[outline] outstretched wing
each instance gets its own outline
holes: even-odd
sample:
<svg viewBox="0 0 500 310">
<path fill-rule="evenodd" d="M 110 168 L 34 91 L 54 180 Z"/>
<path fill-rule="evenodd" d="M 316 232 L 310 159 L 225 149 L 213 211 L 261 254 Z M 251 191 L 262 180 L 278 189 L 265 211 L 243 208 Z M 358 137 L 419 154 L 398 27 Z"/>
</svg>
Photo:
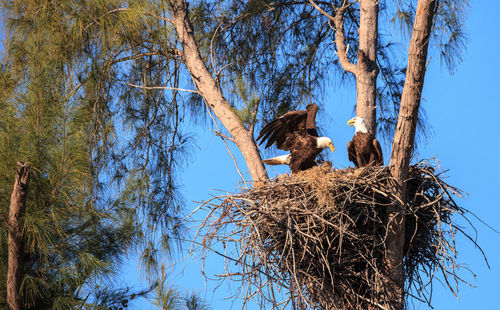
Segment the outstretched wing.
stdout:
<svg viewBox="0 0 500 310">
<path fill-rule="evenodd" d="M 257 140 L 261 144 L 266 141 L 265 149 L 275 143 L 279 149 L 288 150 L 290 146 L 291 140 L 287 144 L 287 139 L 295 137 L 298 135 L 304 136 L 309 135 L 317 137 L 318 135 L 315 122 L 316 115 L 318 108 L 315 104 L 309 104 L 304 111 L 293 111 L 289 112 L 267 124 L 260 132 Z"/>
<path fill-rule="evenodd" d="M 356 153 L 355 146 L 353 142 L 354 141 L 349 141 L 347 145 L 347 147 L 348 157 L 349 161 L 353 162 L 356 167 L 358 167 L 358 165 Z"/>
<path fill-rule="evenodd" d="M 267 140 L 265 147 L 266 149 L 274 143 L 276 143 L 279 149 L 283 149 L 286 139 L 292 134 L 297 131 L 300 131 L 306 129 L 307 111 L 292 111 L 286 113 L 281 117 L 276 119 L 269 123 L 260 131 L 257 141 L 260 140 L 259 144 L 261 144 Z"/>
<path fill-rule="evenodd" d="M 311 135 L 312 136 L 317 137 L 319 136 L 316 127 L 316 121 L 315 121 L 318 108 L 316 104 L 308 104 L 306 108 L 307 117 L 306 122 L 306 127 L 307 133 Z"/>
<path fill-rule="evenodd" d="M 375 150 L 377 155 L 377 159 L 375 160 L 375 164 L 378 165 L 383 165 L 383 155 L 381 147 L 377 139 L 373 137 L 372 144 Z"/>
</svg>

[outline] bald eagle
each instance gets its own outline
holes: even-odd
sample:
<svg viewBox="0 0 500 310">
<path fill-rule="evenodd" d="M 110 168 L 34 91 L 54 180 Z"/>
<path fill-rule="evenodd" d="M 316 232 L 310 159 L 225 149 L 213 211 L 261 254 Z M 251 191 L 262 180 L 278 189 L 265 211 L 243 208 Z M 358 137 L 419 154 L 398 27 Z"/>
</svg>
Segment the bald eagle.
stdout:
<svg viewBox="0 0 500 310">
<path fill-rule="evenodd" d="M 279 149 L 291 152 L 289 154 L 263 160 L 264 164 L 273 165 L 287 164 L 293 173 L 311 168 L 315 165 L 315 157 L 325 148 L 330 148 L 333 152 L 335 148 L 330 138 L 326 137 L 318 137 L 315 120 L 318 107 L 314 104 L 309 104 L 304 111 L 290 111 L 269 123 L 260 131 L 257 141 L 261 144 L 266 141 L 265 149 L 275 143 Z"/>
<path fill-rule="evenodd" d="M 355 134 L 351 141 L 348 142 L 347 147 L 349 160 L 354 163 L 355 167 L 376 166 L 383 165 L 383 154 L 379 143 L 373 134 L 368 132 L 363 118 L 359 117 L 354 117 L 347 122 L 348 126 L 355 126 Z"/>
</svg>

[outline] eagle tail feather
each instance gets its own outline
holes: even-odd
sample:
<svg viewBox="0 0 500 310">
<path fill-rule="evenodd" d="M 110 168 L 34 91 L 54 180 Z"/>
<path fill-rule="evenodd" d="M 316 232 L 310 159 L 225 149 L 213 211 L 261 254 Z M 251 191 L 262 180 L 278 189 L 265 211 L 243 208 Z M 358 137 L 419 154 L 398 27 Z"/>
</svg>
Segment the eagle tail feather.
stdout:
<svg viewBox="0 0 500 310">
<path fill-rule="evenodd" d="M 268 165 L 289 165 L 290 163 L 290 154 L 286 154 L 288 155 L 283 155 L 272 158 L 266 159 L 262 162 Z"/>
</svg>

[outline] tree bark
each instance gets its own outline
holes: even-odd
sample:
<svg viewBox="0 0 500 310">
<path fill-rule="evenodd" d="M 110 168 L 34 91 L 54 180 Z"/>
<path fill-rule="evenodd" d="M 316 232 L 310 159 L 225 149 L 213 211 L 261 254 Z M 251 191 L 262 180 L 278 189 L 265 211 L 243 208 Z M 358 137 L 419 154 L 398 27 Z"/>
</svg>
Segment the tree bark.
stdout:
<svg viewBox="0 0 500 310">
<path fill-rule="evenodd" d="M 173 24 L 178 34 L 183 50 L 183 59 L 185 64 L 189 71 L 197 89 L 208 105 L 230 134 L 233 140 L 241 152 L 246 162 L 253 181 L 259 181 L 268 179 L 267 173 L 261 159 L 258 148 L 249 131 L 233 111 L 226 99 L 225 99 L 219 86 L 207 68 L 201 56 L 193 34 L 193 30 L 188 15 L 188 6 L 185 0 L 171 0 L 169 3 L 172 9 Z"/>
<path fill-rule="evenodd" d="M 376 119 L 377 77 L 379 69 L 376 63 L 377 55 L 378 27 L 378 15 L 379 11 L 378 4 L 379 0 L 359 0 L 360 9 L 359 38 L 359 44 L 357 64 L 350 63 L 347 53 L 347 49 L 345 44 L 344 23 L 344 15 L 350 3 L 345 0 L 341 6 L 336 8 L 335 16 L 332 16 L 318 6 L 313 0 L 309 0 L 310 4 L 324 15 L 334 22 L 335 28 L 335 42 L 340 63 L 344 70 L 354 74 L 356 81 L 357 96 L 356 103 L 356 116 L 360 116 L 364 119 L 368 130 L 376 135 Z"/>
<path fill-rule="evenodd" d="M 9 216 L 7 223 L 8 233 L 8 263 L 7 286 L 7 303 L 10 310 L 18 310 L 23 309 L 22 302 L 20 295 L 20 289 L 24 274 L 25 257 L 24 246 L 24 238 L 23 225 L 26 206 L 25 204 L 28 188 L 30 176 L 30 164 L 18 161 L 17 173 L 10 201 Z"/>
<path fill-rule="evenodd" d="M 368 130 L 376 135 L 376 109 L 377 77 L 379 70 L 376 63 L 377 55 L 378 25 L 378 15 L 379 11 L 378 4 L 379 0 L 359 0 L 360 9 L 359 40 L 358 61 L 356 77 L 357 96 L 356 107 L 356 116 L 362 117 L 365 121 Z"/>
<path fill-rule="evenodd" d="M 407 181 L 411 155 L 413 151 L 415 134 L 426 68 L 427 52 L 435 9 L 435 0 L 418 0 L 417 9 L 410 44 L 405 84 L 403 90 L 397 125 L 392 147 L 390 166 L 390 171 L 396 182 L 396 188 L 398 197 L 404 204 L 391 206 L 388 211 L 388 227 L 389 231 L 386 242 L 387 253 L 386 262 L 388 277 L 391 282 L 390 288 L 391 300 L 395 300 L 392 309 L 404 309 L 404 268 L 403 264 L 405 235 L 405 221 L 404 214 L 406 199 Z"/>
</svg>

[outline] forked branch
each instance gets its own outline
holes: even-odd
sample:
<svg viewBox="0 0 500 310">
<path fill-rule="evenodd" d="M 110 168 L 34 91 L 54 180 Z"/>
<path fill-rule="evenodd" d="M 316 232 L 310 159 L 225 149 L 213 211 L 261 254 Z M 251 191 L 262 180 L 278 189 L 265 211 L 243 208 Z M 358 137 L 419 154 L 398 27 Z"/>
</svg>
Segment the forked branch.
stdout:
<svg viewBox="0 0 500 310">
<path fill-rule="evenodd" d="M 309 0 L 310 4 L 317 10 L 335 24 L 335 29 L 334 27 L 335 35 L 335 43 L 337 47 L 337 52 L 335 53 L 339 56 L 339 61 L 344 70 L 345 70 L 356 75 L 357 70 L 357 66 L 349 61 L 348 56 L 348 48 L 346 48 L 344 30 L 344 15 L 347 8 L 357 1 L 352 2 L 344 1 L 341 6 L 335 9 L 335 16 L 331 15 L 320 7 L 315 1 Z"/>
<path fill-rule="evenodd" d="M 357 73 L 357 65 L 350 62 L 348 58 L 347 49 L 345 43 L 344 26 L 344 22 L 345 18 L 344 17 L 345 11 L 347 7 L 344 5 L 337 9 L 336 14 L 333 20 L 335 27 L 335 40 L 337 48 L 337 54 L 339 58 L 339 61 L 343 69 L 356 75 Z"/>
</svg>

